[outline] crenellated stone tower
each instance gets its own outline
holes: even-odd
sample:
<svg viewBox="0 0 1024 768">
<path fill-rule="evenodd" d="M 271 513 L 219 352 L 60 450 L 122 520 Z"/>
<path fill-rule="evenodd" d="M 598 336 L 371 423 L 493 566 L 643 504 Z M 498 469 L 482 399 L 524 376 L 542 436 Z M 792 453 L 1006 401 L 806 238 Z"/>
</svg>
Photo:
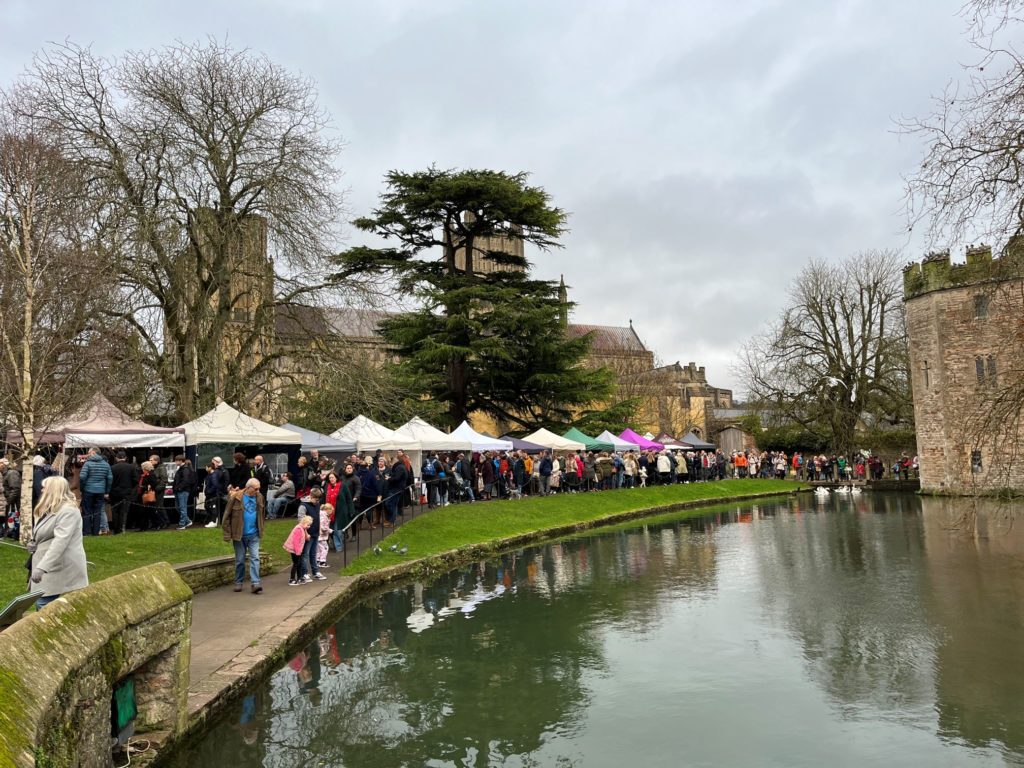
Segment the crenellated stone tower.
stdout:
<svg viewBox="0 0 1024 768">
<path fill-rule="evenodd" d="M 1000 258 L 994 258 L 989 246 L 968 247 L 966 263 L 952 264 L 949 251 L 934 252 L 905 268 L 903 278 L 918 451 L 922 490 L 972 493 L 1006 487 L 1024 489 L 1024 454 L 1018 455 L 1024 439 L 1018 419 L 990 419 L 1014 388 L 1024 390 L 1024 369 L 1021 364 L 1024 341 L 1024 263 L 1020 241 L 1012 241 Z"/>
</svg>

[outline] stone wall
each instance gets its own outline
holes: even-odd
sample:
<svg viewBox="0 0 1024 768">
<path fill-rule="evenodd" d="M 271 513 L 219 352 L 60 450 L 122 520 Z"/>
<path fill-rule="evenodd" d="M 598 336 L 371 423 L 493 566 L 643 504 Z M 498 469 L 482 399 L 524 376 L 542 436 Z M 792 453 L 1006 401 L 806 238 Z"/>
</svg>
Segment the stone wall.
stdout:
<svg viewBox="0 0 1024 768">
<path fill-rule="evenodd" d="M 1005 487 L 1024 488 L 1024 465 L 1015 454 L 1024 435 L 1004 433 L 979 425 L 985 410 L 1012 384 L 1011 371 L 1019 370 L 1022 313 L 1024 309 L 1024 280 L 1017 261 L 1008 257 L 994 260 L 987 248 L 971 248 L 966 264 L 951 264 L 948 252 L 929 255 L 922 263 L 909 265 L 903 274 L 921 485 L 923 491 L 976 492 Z"/>
<path fill-rule="evenodd" d="M 175 570 L 181 578 L 191 589 L 194 595 L 233 583 L 234 578 L 235 562 L 233 554 L 176 565 Z M 260 574 L 264 577 L 276 571 L 277 565 L 269 553 L 261 551 L 260 556 Z M 246 576 L 248 579 L 248 565 L 246 565 Z"/>
<path fill-rule="evenodd" d="M 159 731 L 173 735 L 182 732 L 186 725 L 190 659 L 191 591 L 166 562 L 120 574 L 64 596 L 40 612 L 29 615 L 2 633 L 5 651 L 0 668 L 0 766 L 63 768 L 107 768 L 112 765 L 111 740 L 111 698 L 114 684 L 133 675 L 137 707 L 136 732 Z"/>
</svg>

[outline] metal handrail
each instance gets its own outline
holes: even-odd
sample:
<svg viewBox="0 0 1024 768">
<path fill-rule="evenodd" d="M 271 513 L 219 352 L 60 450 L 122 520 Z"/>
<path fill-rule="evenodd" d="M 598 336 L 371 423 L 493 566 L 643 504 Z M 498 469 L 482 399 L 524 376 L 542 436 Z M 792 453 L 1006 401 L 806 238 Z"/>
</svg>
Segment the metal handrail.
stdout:
<svg viewBox="0 0 1024 768">
<path fill-rule="evenodd" d="M 368 519 L 368 514 L 393 498 L 407 492 L 417 484 L 421 483 L 428 486 L 432 484 L 447 483 L 449 478 L 436 478 L 432 480 L 421 480 L 414 484 L 406 487 L 381 499 L 368 507 L 358 511 L 344 527 L 338 531 L 342 539 L 343 568 L 347 563 L 347 535 L 353 525 L 360 522 L 364 518 Z M 361 543 L 357 532 L 355 537 L 356 547 L 356 555 L 360 555 Z M 373 535 L 374 525 L 369 527 L 370 535 L 369 545 L 373 546 Z M 412 507 L 422 506 L 418 501 Z M 385 537 L 382 529 L 381 540 Z M 410 517 L 415 517 L 415 510 Z"/>
</svg>

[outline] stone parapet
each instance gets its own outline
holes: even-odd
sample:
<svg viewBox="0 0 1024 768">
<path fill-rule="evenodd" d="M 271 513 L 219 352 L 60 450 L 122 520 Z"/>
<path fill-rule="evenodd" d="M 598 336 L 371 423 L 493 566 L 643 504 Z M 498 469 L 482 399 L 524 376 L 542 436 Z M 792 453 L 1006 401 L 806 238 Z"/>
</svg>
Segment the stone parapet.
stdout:
<svg viewBox="0 0 1024 768">
<path fill-rule="evenodd" d="M 976 284 L 1000 281 L 1024 277 L 1024 261 L 1022 261 L 1019 247 L 1008 248 L 1002 257 L 994 258 L 991 247 L 986 245 L 967 247 L 965 263 L 952 264 L 949 250 L 931 252 L 922 261 L 908 264 L 903 271 L 904 299 L 909 300 L 928 293 Z"/>
<path fill-rule="evenodd" d="M 224 556 L 211 558 L 176 565 L 175 570 L 181 578 L 191 589 L 194 594 L 199 594 L 229 584 L 234 580 L 235 562 L 233 554 Z M 264 577 L 276 571 L 278 566 L 275 562 L 273 556 L 266 552 L 260 551 L 260 574 Z"/>
<path fill-rule="evenodd" d="M 137 711 L 136 732 L 158 731 L 179 734 L 186 725 L 189 681 L 191 606 L 192 591 L 167 563 L 160 563 L 111 577 L 59 598 L 42 611 L 30 614 L 3 632 L 5 651 L 0 668 L 0 767 L 105 768 L 111 765 L 111 704 L 114 685 L 130 675 L 134 677 Z"/>
</svg>

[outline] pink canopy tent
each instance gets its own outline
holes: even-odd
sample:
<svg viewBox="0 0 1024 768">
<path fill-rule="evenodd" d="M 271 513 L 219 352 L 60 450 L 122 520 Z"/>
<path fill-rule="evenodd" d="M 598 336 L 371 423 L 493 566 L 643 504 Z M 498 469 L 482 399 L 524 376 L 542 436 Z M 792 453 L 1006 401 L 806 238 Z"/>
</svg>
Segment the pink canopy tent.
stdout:
<svg viewBox="0 0 1024 768">
<path fill-rule="evenodd" d="M 663 445 L 643 437 L 627 427 L 619 436 L 623 440 L 632 443 L 645 450 L 655 450 L 659 451 L 664 449 Z"/>
<path fill-rule="evenodd" d="M 36 438 L 38 444 L 64 443 L 66 447 L 115 447 L 130 448 L 185 447 L 185 434 L 182 428 L 164 428 L 153 426 L 132 418 L 119 409 L 101 394 L 97 393 L 78 411 L 60 423 L 52 425 Z M 8 433 L 7 442 L 21 443 L 21 435 L 13 431 Z"/>
</svg>

